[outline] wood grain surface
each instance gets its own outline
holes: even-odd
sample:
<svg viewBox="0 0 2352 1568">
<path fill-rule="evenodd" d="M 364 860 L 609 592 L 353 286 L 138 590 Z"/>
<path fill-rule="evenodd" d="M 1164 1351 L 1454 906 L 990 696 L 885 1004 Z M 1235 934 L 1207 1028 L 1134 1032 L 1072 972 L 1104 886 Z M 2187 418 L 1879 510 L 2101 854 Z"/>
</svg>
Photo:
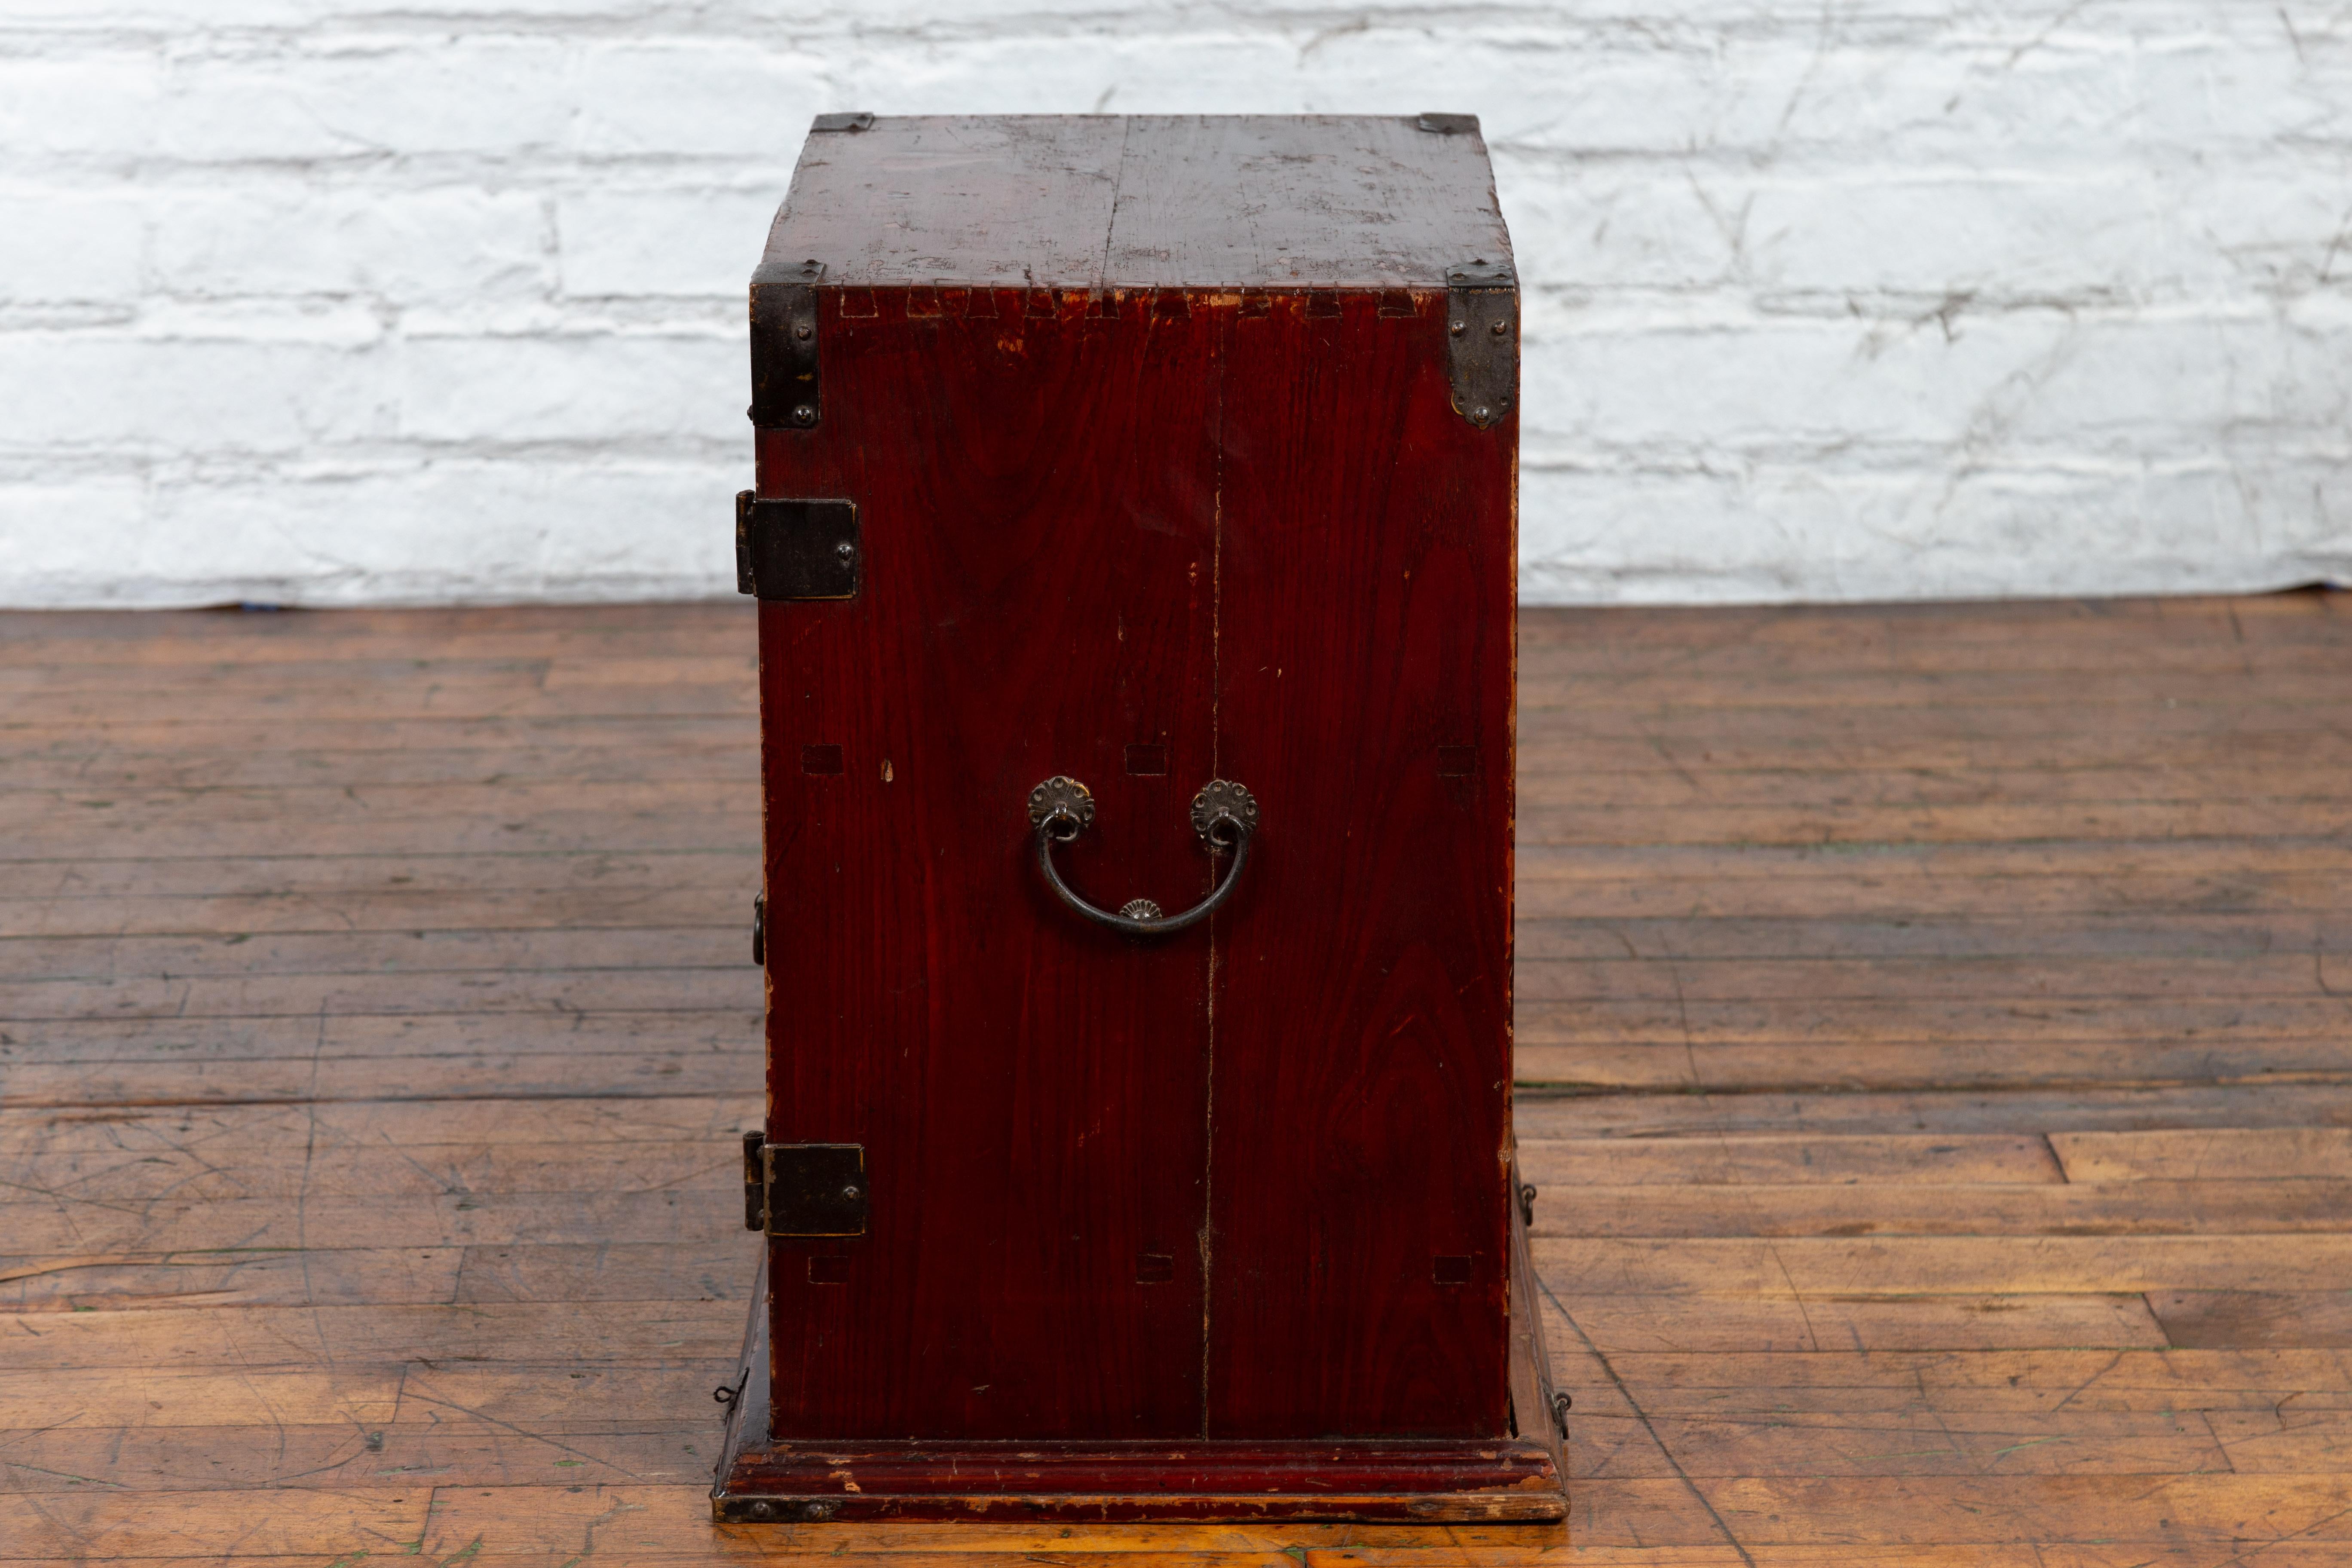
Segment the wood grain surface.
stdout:
<svg viewBox="0 0 2352 1568">
<path fill-rule="evenodd" d="M 1063 858 L 1067 873 L 1105 908 L 1147 893 L 1171 910 L 1197 902 L 1213 874 L 1185 816 L 1192 795 L 1213 775 L 1216 421 L 1202 416 L 1229 312 L 1157 313 L 1147 297 L 1104 314 L 1043 294 L 1049 314 L 918 315 L 905 291 L 874 291 L 865 317 L 828 292 L 824 329 L 831 412 L 819 428 L 760 433 L 761 493 L 858 497 L 866 585 L 846 601 L 760 605 L 765 756 L 771 1142 L 861 1144 L 874 1204 L 866 1236 L 773 1241 L 775 1433 L 840 1439 L 1161 1438 L 1201 1431 L 1211 931 L 1141 944 L 1069 917 L 1036 874 L 1025 804 L 1034 784 L 1067 773 L 1093 790 L 1097 824 Z M 1160 773 L 1129 768 L 1133 745 L 1160 748 Z"/>
<path fill-rule="evenodd" d="M 1448 269 L 1475 258 L 1504 261 L 1511 256 L 1481 135 L 1421 131 L 1413 116 L 879 116 L 866 132 L 810 135 L 764 255 L 786 267 L 814 257 L 827 265 L 826 283 L 852 288 L 1129 289 L 1443 289 Z"/>
<path fill-rule="evenodd" d="M 2152 602 L 1524 615 L 1521 812 L 1517 1129 L 1556 1378 L 1574 1394 L 1570 1528 L 709 1526 L 705 1494 L 756 1244 L 740 1225 L 734 1135 L 761 1114 L 760 993 L 746 926 L 759 867 L 754 618 L 748 605 L 0 617 L 0 1563 L 667 1564 L 821 1555 L 849 1563 L 1645 1564 L 1653 1568 L 2330 1568 L 2352 1556 L 2352 1051 L 2346 1026 L 2352 623 L 2333 595 Z"/>
<path fill-rule="evenodd" d="M 1063 292 L 968 290 L 958 310 L 883 289 L 825 290 L 819 304 L 834 410 L 819 426 L 760 432 L 762 494 L 858 497 L 866 585 L 851 599 L 761 606 L 772 1143 L 858 1144 L 874 1210 L 862 1236 L 772 1242 L 774 1435 L 834 1441 L 1508 1437 L 1508 1146 L 1515 425 L 1478 430 L 1453 410 L 1444 294 L 1433 289 L 1224 297 L 1163 289 L 1093 302 Z M 1077 921 L 1045 891 L 1025 807 L 1034 785 L 1066 773 L 1091 789 L 1097 815 L 1060 864 L 1102 909 L 1144 894 L 1172 913 L 1200 901 L 1216 875 L 1185 814 L 1213 777 L 1243 783 L 1264 813 L 1245 878 L 1214 921 L 1146 944 Z M 716 807 L 713 790 L 668 781 L 602 790 Z M 558 938 L 615 952 L 626 932 Z"/>
<path fill-rule="evenodd" d="M 1385 317 L 1380 295 L 1348 294 L 1321 317 L 1288 299 L 1235 322 L 1225 392 L 1216 768 L 1257 791 L 1267 817 L 1240 912 L 1220 921 L 1213 1104 L 1209 1432 L 1213 1436 L 1313 1436 L 1333 1432 L 1491 1437 L 1507 1431 L 1509 969 L 1515 423 L 1481 432 L 1454 412 L 1446 387 L 1441 296 L 1411 297 L 1420 317 Z"/>
</svg>

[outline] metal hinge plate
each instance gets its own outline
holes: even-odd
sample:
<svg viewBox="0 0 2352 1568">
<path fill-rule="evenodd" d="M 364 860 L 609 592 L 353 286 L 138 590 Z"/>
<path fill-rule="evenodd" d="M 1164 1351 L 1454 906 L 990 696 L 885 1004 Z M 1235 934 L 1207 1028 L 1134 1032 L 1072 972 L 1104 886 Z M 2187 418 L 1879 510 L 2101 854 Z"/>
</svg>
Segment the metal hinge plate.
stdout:
<svg viewBox="0 0 2352 1568">
<path fill-rule="evenodd" d="M 811 258 L 802 263 L 766 263 L 754 272 L 750 293 L 750 331 L 751 401 L 747 412 L 756 429 L 812 428 L 822 416 L 816 286 L 825 273 L 824 264 Z"/>
<path fill-rule="evenodd" d="M 1475 114 L 1435 112 L 1423 112 L 1416 117 L 1415 128 L 1426 132 L 1441 134 L 1477 134 L 1480 131 L 1480 118 Z"/>
<path fill-rule="evenodd" d="M 736 545 L 739 592 L 765 601 L 846 599 L 856 595 L 862 578 L 862 543 L 856 503 L 845 500 L 785 500 L 760 498 L 750 490 L 737 495 Z"/>
<path fill-rule="evenodd" d="M 1486 430 L 1502 419 L 1515 405 L 1518 384 L 1519 357 L 1518 297 L 1515 273 L 1508 263 L 1476 259 L 1448 269 L 1448 374 L 1454 409 L 1476 427 Z"/>
<path fill-rule="evenodd" d="M 811 126 L 812 133 L 863 132 L 874 126 L 875 115 L 869 111 L 827 112 L 815 116 Z"/>
<path fill-rule="evenodd" d="M 774 1237 L 823 1237 L 861 1236 L 866 1233 L 870 1202 L 862 1144 L 769 1144 L 759 1131 L 743 1133 L 746 1227 Z"/>
</svg>

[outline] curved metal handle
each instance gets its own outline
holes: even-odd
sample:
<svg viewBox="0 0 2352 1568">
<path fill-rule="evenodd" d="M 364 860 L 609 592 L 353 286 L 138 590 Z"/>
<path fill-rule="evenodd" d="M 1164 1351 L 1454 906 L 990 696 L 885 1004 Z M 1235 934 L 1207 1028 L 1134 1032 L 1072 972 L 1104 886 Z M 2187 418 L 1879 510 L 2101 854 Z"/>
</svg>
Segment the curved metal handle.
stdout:
<svg viewBox="0 0 2352 1568">
<path fill-rule="evenodd" d="M 1114 913 L 1089 903 L 1062 879 L 1053 855 L 1054 845 L 1074 841 L 1093 821 L 1096 807 L 1089 790 L 1074 779 L 1056 774 L 1032 789 L 1027 810 L 1035 832 L 1039 862 L 1048 885 L 1066 905 L 1092 921 L 1132 936 L 1169 935 L 1203 921 L 1229 897 L 1245 864 L 1258 818 L 1258 805 L 1246 787 L 1225 780 L 1213 780 L 1195 795 L 1190 811 L 1193 828 L 1212 855 L 1223 847 L 1234 850 L 1234 862 L 1221 881 L 1202 902 L 1175 915 L 1167 915 L 1151 900 L 1137 898 Z"/>
</svg>

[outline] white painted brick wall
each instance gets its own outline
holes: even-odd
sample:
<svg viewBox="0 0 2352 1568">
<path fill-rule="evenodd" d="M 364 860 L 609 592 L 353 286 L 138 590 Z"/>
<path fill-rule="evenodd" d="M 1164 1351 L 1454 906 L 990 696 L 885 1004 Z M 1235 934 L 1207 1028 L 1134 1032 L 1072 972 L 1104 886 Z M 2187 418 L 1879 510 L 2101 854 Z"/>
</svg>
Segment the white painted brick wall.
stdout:
<svg viewBox="0 0 2352 1568">
<path fill-rule="evenodd" d="M 1531 599 L 1683 601 L 2256 588 L 2352 574 L 2352 3 L 2315 0 L 1627 0 L 1267 7 L 1087 0 L 0 0 L 0 604 L 401 603 L 729 593 L 729 499 L 750 473 L 741 308 L 745 280 L 814 112 L 1477 110 L 1484 118 L 1528 286 L 1523 577 Z"/>
</svg>

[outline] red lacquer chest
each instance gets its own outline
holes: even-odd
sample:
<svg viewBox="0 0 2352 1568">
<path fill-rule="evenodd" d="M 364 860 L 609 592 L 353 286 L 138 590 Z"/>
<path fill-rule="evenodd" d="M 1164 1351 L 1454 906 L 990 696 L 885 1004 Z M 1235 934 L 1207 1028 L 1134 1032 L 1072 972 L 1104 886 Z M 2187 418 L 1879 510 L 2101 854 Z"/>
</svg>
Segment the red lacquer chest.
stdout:
<svg viewBox="0 0 2352 1568">
<path fill-rule="evenodd" d="M 751 288 L 757 486 L 738 502 L 740 585 L 759 597 L 769 1098 L 764 1136 L 747 1146 L 747 1218 L 766 1235 L 766 1264 L 715 1505 L 719 1517 L 1559 1518 L 1557 1423 L 1531 1296 L 1509 1124 L 1517 293 L 1484 145 L 1469 116 L 1410 118 L 824 118 L 813 132 Z"/>
</svg>

